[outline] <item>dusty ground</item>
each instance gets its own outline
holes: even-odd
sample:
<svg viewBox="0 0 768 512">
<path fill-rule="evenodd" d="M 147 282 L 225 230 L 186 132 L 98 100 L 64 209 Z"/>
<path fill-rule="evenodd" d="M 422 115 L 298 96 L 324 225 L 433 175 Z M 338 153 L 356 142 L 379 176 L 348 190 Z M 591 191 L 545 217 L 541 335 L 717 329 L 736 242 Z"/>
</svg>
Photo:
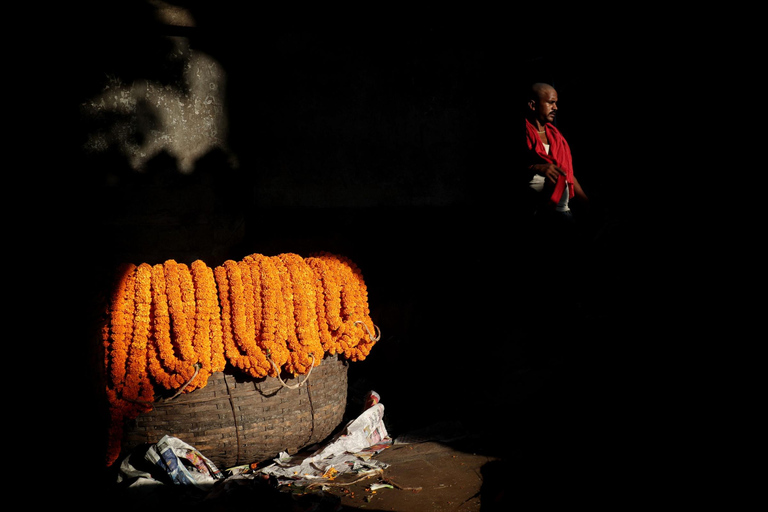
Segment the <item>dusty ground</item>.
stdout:
<svg viewBox="0 0 768 512">
<path fill-rule="evenodd" d="M 377 459 L 391 464 L 381 477 L 376 477 L 348 486 L 331 488 L 328 492 L 341 498 L 340 505 L 344 508 L 371 510 L 420 511 L 438 510 L 479 511 L 483 503 L 498 498 L 500 502 L 503 496 L 483 494 L 483 473 L 496 459 L 487 455 L 473 453 L 448 445 L 432 442 L 425 442 L 416 444 L 395 446 L 380 454 Z M 383 483 L 393 486 L 371 490 L 371 484 Z"/>
</svg>

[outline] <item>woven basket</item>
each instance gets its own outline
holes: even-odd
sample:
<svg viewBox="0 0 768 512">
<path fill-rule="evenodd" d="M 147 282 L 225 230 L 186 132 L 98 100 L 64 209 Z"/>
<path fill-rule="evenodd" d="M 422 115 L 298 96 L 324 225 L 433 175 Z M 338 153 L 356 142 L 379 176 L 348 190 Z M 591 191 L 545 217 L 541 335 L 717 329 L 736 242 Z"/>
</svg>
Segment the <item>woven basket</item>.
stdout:
<svg viewBox="0 0 768 512">
<path fill-rule="evenodd" d="M 157 403 L 152 410 L 129 422 L 125 430 L 122 447 L 126 452 L 144 443 L 155 443 L 164 435 L 172 435 L 193 446 L 222 469 L 269 459 L 284 451 L 292 453 L 312 444 L 323 441 L 340 425 L 346 409 L 347 389 L 347 362 L 337 356 L 327 356 L 320 365 L 315 367 L 304 384 L 295 388 L 307 376 L 301 376 L 281 381 L 272 377 L 256 380 L 226 372 L 211 375 L 206 386 L 168 401 Z"/>
</svg>

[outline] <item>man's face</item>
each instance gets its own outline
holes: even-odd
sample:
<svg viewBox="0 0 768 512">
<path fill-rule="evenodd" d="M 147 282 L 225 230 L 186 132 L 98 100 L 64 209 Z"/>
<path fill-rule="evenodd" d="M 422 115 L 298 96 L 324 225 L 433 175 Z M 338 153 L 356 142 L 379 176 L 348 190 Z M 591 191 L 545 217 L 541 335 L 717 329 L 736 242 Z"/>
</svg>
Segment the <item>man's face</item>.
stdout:
<svg viewBox="0 0 768 512">
<path fill-rule="evenodd" d="M 554 121 L 557 110 L 557 103 L 558 99 L 557 92 L 553 89 L 545 89 L 540 92 L 538 101 L 531 101 L 531 108 L 535 113 L 537 120 L 543 125 Z"/>
</svg>

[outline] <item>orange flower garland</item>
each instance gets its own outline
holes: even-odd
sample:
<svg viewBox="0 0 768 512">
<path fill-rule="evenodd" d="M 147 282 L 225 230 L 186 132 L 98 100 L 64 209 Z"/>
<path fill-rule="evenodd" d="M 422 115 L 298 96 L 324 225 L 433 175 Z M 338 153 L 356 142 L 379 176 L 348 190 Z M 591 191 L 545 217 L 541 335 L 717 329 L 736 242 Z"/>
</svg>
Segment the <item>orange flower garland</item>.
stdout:
<svg viewBox="0 0 768 512">
<path fill-rule="evenodd" d="M 111 423 L 107 462 L 110 466 L 119 455 L 124 422 L 151 408 L 156 388 L 185 393 L 205 386 L 211 374 L 225 369 L 227 363 L 255 378 L 276 377 L 283 371 L 296 375 L 309 373 L 313 367 L 320 364 L 325 354 L 340 354 L 353 361 L 364 359 L 378 339 L 371 335 L 374 329 L 367 303 L 367 291 L 359 269 L 349 259 L 324 253 L 304 259 L 294 253 L 275 256 L 250 255 L 237 262 L 229 260 L 212 269 L 199 260 L 188 266 L 170 259 L 162 264 L 123 265 L 113 292 L 102 329 L 107 393 Z"/>
<path fill-rule="evenodd" d="M 294 330 L 295 336 L 289 335 L 289 348 L 291 352 L 291 359 L 286 369 L 294 374 L 306 374 L 312 366 L 320 364 L 324 350 L 320 342 L 314 282 L 314 274 L 299 256 L 292 254 L 282 254 L 277 257 L 284 264 L 287 271 L 288 283 L 291 288 L 290 293 L 286 295 L 286 300 L 292 300 L 293 317 L 288 316 L 288 328 Z"/>
<path fill-rule="evenodd" d="M 192 263 L 191 272 L 194 285 L 195 310 L 195 320 L 193 340 L 193 346 L 198 356 L 198 361 L 200 365 L 200 371 L 189 385 L 195 388 L 201 388 L 205 386 L 212 371 L 212 362 L 211 317 L 212 302 L 216 299 L 213 287 L 212 276 L 209 269 L 202 261 L 198 260 Z"/>
<path fill-rule="evenodd" d="M 339 308 L 332 310 L 331 314 L 338 317 L 333 319 L 333 324 L 338 325 L 335 334 L 339 348 L 346 358 L 356 361 L 365 359 L 370 352 L 371 347 L 378 339 L 373 336 L 374 329 L 367 303 L 367 289 L 362 278 L 362 274 L 357 266 L 347 258 L 327 253 L 321 253 L 315 256 L 321 260 L 330 268 L 338 283 L 338 294 Z"/>
<path fill-rule="evenodd" d="M 247 298 L 246 305 L 249 338 L 249 343 L 254 343 L 266 359 L 268 356 L 260 342 L 260 326 L 262 323 L 262 316 L 263 310 L 261 296 L 261 278 L 257 265 L 251 256 L 248 256 L 239 262 L 242 278 L 243 276 L 244 291 Z M 257 267 L 255 271 L 253 267 Z"/>
<path fill-rule="evenodd" d="M 147 348 L 147 363 L 149 371 L 157 383 L 166 389 L 172 389 L 173 376 L 169 374 L 163 366 L 163 360 L 160 355 L 160 347 L 163 343 L 170 344 L 170 324 L 167 311 L 167 303 L 159 298 L 164 297 L 164 279 L 158 279 L 158 273 L 163 274 L 162 265 L 155 265 L 151 267 L 150 280 L 150 289 L 152 296 L 151 323 L 152 329 L 152 335 L 149 340 Z M 162 283 L 162 291 L 158 289 L 158 283 Z"/>
<path fill-rule="evenodd" d="M 105 360 L 110 388 L 117 393 L 122 391 L 126 370 L 126 362 L 128 358 L 128 348 L 130 344 L 130 337 L 132 332 L 134 279 L 135 265 L 125 265 L 120 271 L 120 276 L 111 302 L 110 317 L 111 323 L 108 337 L 105 341 Z"/>
<path fill-rule="evenodd" d="M 292 373 L 296 373 L 296 366 L 293 353 L 299 346 L 294 323 L 294 315 L 293 288 L 289 271 L 282 259 L 278 256 L 274 256 L 269 258 L 274 266 L 277 277 L 276 282 L 279 293 L 277 298 L 278 306 L 278 336 L 285 341 L 290 354 L 291 354 L 286 364 Z"/>
<path fill-rule="evenodd" d="M 189 323 L 185 314 L 184 297 L 188 293 L 182 293 L 182 275 L 186 266 L 180 265 L 173 260 L 169 260 L 164 264 L 166 280 L 166 291 L 168 298 L 168 306 L 173 334 L 172 339 L 175 343 L 174 348 L 179 353 L 176 370 L 186 382 L 194 375 L 194 364 L 198 362 L 192 343 L 192 336 L 189 330 Z"/>
<path fill-rule="evenodd" d="M 258 280 L 261 286 L 253 293 L 258 294 L 261 307 L 260 321 L 258 325 L 259 333 L 259 342 L 266 356 L 275 365 L 270 369 L 269 376 L 277 376 L 274 366 L 280 368 L 287 363 L 290 355 L 286 342 L 287 336 L 286 325 L 280 321 L 285 318 L 282 309 L 281 283 L 278 271 L 271 258 L 260 255 L 254 255 L 245 259 L 252 262 L 252 270 L 254 274 L 258 274 Z"/>
<path fill-rule="evenodd" d="M 129 405 L 122 400 L 121 394 L 126 371 L 126 362 L 128 358 L 129 337 L 132 326 L 132 313 L 130 309 L 133 303 L 134 279 L 135 265 L 130 264 L 121 267 L 109 310 L 108 322 L 103 330 L 106 374 L 107 381 L 106 392 L 109 404 L 110 428 L 108 433 L 110 442 L 108 446 L 107 457 L 108 461 L 113 460 L 119 455 L 119 448 L 111 440 L 122 437 L 125 417 L 130 417 Z"/>
<path fill-rule="evenodd" d="M 134 277 L 135 287 L 134 299 L 135 311 L 133 318 L 133 332 L 132 341 L 129 348 L 127 372 L 122 391 L 123 398 L 132 401 L 152 401 L 154 393 L 146 370 L 147 366 L 147 346 L 149 337 L 151 293 L 150 289 L 151 279 L 151 267 L 146 264 L 141 264 L 136 270 Z"/>
<path fill-rule="evenodd" d="M 224 263 L 224 268 L 219 285 L 225 284 L 228 290 L 228 308 L 230 319 L 229 326 L 231 330 L 224 336 L 227 359 L 234 366 L 244 371 L 253 377 L 258 378 L 264 377 L 269 370 L 270 365 L 262 351 L 255 344 L 253 338 L 253 331 L 249 332 L 248 328 L 253 322 L 247 318 L 247 312 L 253 310 L 245 304 L 250 303 L 244 291 L 241 269 L 237 262 L 229 260 Z"/>
<path fill-rule="evenodd" d="M 179 360 L 174 349 L 171 337 L 171 324 L 166 287 L 165 268 L 163 264 L 153 265 L 152 272 L 153 316 L 154 320 L 153 325 L 154 332 L 153 343 L 150 343 L 148 353 L 151 372 L 156 381 L 166 389 L 175 389 L 181 386 L 185 381 L 178 371 L 185 364 Z"/>
<path fill-rule="evenodd" d="M 231 364 L 236 367 L 241 367 L 236 360 L 242 356 L 235 350 L 233 338 L 231 308 L 230 304 L 228 278 L 226 269 L 222 266 L 214 268 L 214 274 L 218 287 L 221 312 L 222 342 L 222 346 L 225 358 Z"/>
<path fill-rule="evenodd" d="M 370 317 L 370 310 L 368 304 L 368 292 L 363 277 L 362 272 L 356 264 L 347 258 L 339 256 L 342 268 L 349 273 L 349 278 L 350 284 L 355 290 L 354 296 L 355 300 L 354 308 L 350 315 L 354 325 L 362 328 L 364 332 L 356 330 L 356 335 L 360 337 L 355 346 L 357 350 L 351 358 L 353 361 L 364 360 L 370 352 L 371 348 L 378 340 L 378 334 L 375 338 L 373 333 L 377 330 Z"/>
<path fill-rule="evenodd" d="M 208 283 L 211 288 L 208 294 L 211 302 L 211 306 L 209 312 L 210 318 L 211 356 L 211 373 L 220 372 L 225 369 L 227 362 L 225 354 L 223 339 L 222 316 L 219 299 L 217 292 L 216 281 L 214 271 L 209 268 L 206 272 L 208 275 Z"/>
<path fill-rule="evenodd" d="M 339 319 L 340 304 L 338 300 L 338 286 L 331 271 L 322 259 L 310 257 L 305 260 L 313 272 L 315 283 L 316 311 L 320 340 L 325 352 L 332 355 L 341 352 L 333 333 L 341 325 L 333 319 Z"/>
<path fill-rule="evenodd" d="M 195 346 L 195 337 L 197 318 L 197 309 L 194 282 L 190 268 L 185 264 L 177 264 L 183 312 L 183 317 L 186 321 L 185 340 L 188 343 L 184 345 L 189 351 L 190 356 L 187 360 L 192 374 L 190 386 L 190 390 L 195 388 L 193 383 L 196 379 L 194 376 L 194 370 L 199 368 L 198 366 L 201 362 L 201 355 L 197 350 Z"/>
</svg>

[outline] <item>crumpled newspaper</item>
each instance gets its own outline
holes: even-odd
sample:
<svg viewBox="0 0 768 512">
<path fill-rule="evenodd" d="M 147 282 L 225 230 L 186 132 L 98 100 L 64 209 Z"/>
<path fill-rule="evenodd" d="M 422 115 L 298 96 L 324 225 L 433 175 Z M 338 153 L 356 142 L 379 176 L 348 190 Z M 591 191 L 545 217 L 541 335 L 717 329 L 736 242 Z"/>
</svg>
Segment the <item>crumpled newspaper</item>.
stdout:
<svg viewBox="0 0 768 512">
<path fill-rule="evenodd" d="M 324 480 L 332 480 L 342 474 L 359 474 L 367 472 L 386 469 L 389 465 L 371 458 L 391 445 L 392 441 L 383 422 L 384 406 L 380 403 L 376 403 L 365 410 L 360 416 L 348 423 L 344 430 L 327 444 L 306 457 L 292 457 L 283 451 L 275 460 L 273 464 L 259 469 L 258 473 L 273 476 L 280 485 L 290 484 L 300 486 L 320 483 Z"/>
<path fill-rule="evenodd" d="M 145 464 L 136 464 L 132 457 L 127 457 L 122 461 L 118 475 L 118 483 L 125 481 L 131 481 L 133 486 L 148 485 L 161 485 L 166 481 L 178 485 L 191 485 L 200 489 L 207 490 L 217 481 L 224 478 L 217 466 L 194 447 L 173 436 L 165 435 L 156 443 L 148 447 L 142 458 L 138 461 Z"/>
<path fill-rule="evenodd" d="M 215 464 L 195 448 L 177 438 L 166 435 L 157 442 L 153 449 L 148 450 L 146 458 L 158 466 L 164 469 L 174 484 L 183 485 L 190 484 L 202 488 L 208 487 L 223 477 Z"/>
</svg>

